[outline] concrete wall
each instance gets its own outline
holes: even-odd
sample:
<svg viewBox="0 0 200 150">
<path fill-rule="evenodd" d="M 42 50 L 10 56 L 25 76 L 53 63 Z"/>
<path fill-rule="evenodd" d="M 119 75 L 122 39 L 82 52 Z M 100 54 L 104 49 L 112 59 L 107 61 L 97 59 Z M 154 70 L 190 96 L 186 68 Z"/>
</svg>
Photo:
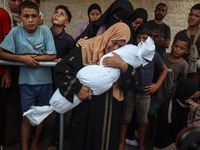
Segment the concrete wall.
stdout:
<svg viewBox="0 0 200 150">
<path fill-rule="evenodd" d="M 188 27 L 187 19 L 190 8 L 195 4 L 199 2 L 196 0 L 164 0 L 166 1 L 160 0 L 130 0 L 130 1 L 133 5 L 134 9 L 141 7 L 145 8 L 147 10 L 149 17 L 148 15 L 148 20 L 150 20 L 154 18 L 154 12 L 155 8 L 158 3 L 163 2 L 167 4 L 168 8 L 168 13 L 164 19 L 165 23 L 170 26 L 171 30 L 171 39 L 173 40 L 174 35 L 179 31 Z M 114 0 L 61 0 L 42 0 L 41 3 L 41 11 L 43 12 L 44 16 L 44 23 L 49 26 L 51 26 L 50 19 L 53 12 L 56 6 L 60 4 L 65 4 L 63 5 L 69 6 L 68 7 L 72 14 L 72 18 L 70 26 L 67 27 L 66 30 L 70 35 L 74 36 L 76 30 L 80 23 L 87 21 L 88 21 L 87 10 L 90 4 L 93 3 L 98 3 L 101 7 L 103 12 L 105 11 Z M 170 51 L 170 48 L 167 50 Z"/>
<path fill-rule="evenodd" d="M 173 40 L 174 35 L 179 31 L 183 29 L 187 28 L 188 24 L 187 23 L 188 14 L 190 10 L 191 7 L 195 4 L 199 2 L 198 0 L 146 0 L 130 0 L 130 1 L 135 9 L 141 7 L 145 8 L 147 10 L 148 14 L 149 15 L 148 20 L 150 20 L 154 18 L 154 12 L 155 8 L 158 3 L 163 2 L 167 4 L 168 6 L 168 13 L 164 20 L 165 23 L 170 26 L 171 30 L 171 39 Z M 51 24 L 50 20 L 56 6 L 60 4 L 67 5 L 72 14 L 72 18 L 70 26 L 67 27 L 66 30 L 70 35 L 74 36 L 76 30 L 80 23 L 87 21 L 88 21 L 87 10 L 90 4 L 94 3 L 98 3 L 101 7 L 103 12 L 105 11 L 114 0 L 41 0 L 41 4 L 40 8 L 44 15 L 44 24 L 49 26 L 50 28 Z M 2 5 L 3 1 L 8 1 L 6 0 L 0 0 L 0 6 Z"/>
</svg>

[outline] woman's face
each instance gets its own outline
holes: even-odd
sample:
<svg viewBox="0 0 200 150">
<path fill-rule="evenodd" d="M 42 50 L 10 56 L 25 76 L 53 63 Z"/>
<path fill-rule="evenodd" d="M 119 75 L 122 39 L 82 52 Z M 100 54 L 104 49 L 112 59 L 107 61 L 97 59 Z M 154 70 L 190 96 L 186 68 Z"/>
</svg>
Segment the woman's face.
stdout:
<svg viewBox="0 0 200 150">
<path fill-rule="evenodd" d="M 143 24 L 143 19 L 142 18 L 138 18 L 133 22 L 132 23 L 132 27 L 135 32 L 137 28 L 137 27 L 142 24 Z"/>
<path fill-rule="evenodd" d="M 19 6 L 22 2 L 22 0 L 10 0 L 9 3 L 9 7 L 12 12 L 17 13 L 19 12 Z"/>
<path fill-rule="evenodd" d="M 125 40 L 109 40 L 107 47 L 107 49 L 108 53 L 119 48 L 120 47 L 124 46 L 126 44 Z"/>
<path fill-rule="evenodd" d="M 98 9 L 93 9 L 89 14 L 89 20 L 92 22 L 98 20 L 100 18 L 101 14 Z"/>
</svg>

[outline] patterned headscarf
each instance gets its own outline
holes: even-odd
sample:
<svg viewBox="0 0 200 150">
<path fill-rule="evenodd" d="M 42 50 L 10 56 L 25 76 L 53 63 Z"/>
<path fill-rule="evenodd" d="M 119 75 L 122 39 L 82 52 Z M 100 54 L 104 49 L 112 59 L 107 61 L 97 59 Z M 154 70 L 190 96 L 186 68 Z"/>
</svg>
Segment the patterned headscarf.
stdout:
<svg viewBox="0 0 200 150">
<path fill-rule="evenodd" d="M 18 13 L 15 13 L 10 10 L 9 4 L 10 0 L 4 0 L 4 9 L 9 13 L 11 20 L 11 27 L 14 27 L 13 19 L 14 20 L 17 22 L 17 26 L 21 26 L 23 24 L 19 21 L 18 17 Z"/>
</svg>

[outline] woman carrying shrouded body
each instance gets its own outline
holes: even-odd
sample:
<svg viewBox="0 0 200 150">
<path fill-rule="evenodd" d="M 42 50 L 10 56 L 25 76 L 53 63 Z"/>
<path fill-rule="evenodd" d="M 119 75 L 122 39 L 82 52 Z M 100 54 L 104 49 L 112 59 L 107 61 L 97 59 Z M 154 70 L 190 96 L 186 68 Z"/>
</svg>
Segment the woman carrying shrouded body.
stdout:
<svg viewBox="0 0 200 150">
<path fill-rule="evenodd" d="M 99 64 L 100 59 L 103 55 L 124 45 L 129 41 L 130 37 L 130 28 L 126 24 L 122 23 L 116 23 L 108 29 L 105 33 L 100 36 L 95 37 L 87 40 L 87 45 L 82 47 L 76 47 L 60 62 L 55 66 L 55 82 L 57 85 L 61 94 L 67 99 L 72 102 L 73 94 L 77 94 L 78 98 L 83 101 L 83 102 L 73 109 L 71 121 L 70 144 L 70 149 L 75 150 L 102 150 L 100 149 L 109 150 L 114 150 L 118 149 L 120 126 L 121 105 L 120 101 L 124 99 L 123 92 L 119 87 L 126 88 L 130 86 L 131 88 L 131 83 L 127 84 L 126 81 L 131 81 L 129 80 L 133 75 L 132 71 L 135 69 L 125 63 L 116 53 L 115 56 L 105 58 L 102 63 L 105 66 L 109 67 L 120 68 L 122 73 L 119 80 L 121 84 L 114 83 L 112 88 L 100 95 L 96 96 L 90 96 L 89 92 L 93 92 L 89 88 L 82 85 L 76 77 L 76 73 L 83 67 L 89 65 L 95 64 Z"/>
</svg>

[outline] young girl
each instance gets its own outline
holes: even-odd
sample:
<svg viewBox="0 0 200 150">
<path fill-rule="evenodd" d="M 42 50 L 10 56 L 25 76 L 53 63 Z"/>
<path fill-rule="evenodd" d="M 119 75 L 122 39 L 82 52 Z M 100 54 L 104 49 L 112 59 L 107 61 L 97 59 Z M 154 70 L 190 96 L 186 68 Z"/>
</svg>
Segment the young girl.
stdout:
<svg viewBox="0 0 200 150">
<path fill-rule="evenodd" d="M 88 13 L 89 21 L 87 22 L 83 22 L 85 23 L 80 24 L 76 31 L 76 33 L 74 37 L 74 39 L 75 41 L 77 37 L 83 33 L 83 32 L 89 24 L 91 22 L 98 20 L 102 14 L 102 12 L 100 6 L 98 4 L 94 3 L 95 4 L 90 5 L 88 9 Z"/>
</svg>

